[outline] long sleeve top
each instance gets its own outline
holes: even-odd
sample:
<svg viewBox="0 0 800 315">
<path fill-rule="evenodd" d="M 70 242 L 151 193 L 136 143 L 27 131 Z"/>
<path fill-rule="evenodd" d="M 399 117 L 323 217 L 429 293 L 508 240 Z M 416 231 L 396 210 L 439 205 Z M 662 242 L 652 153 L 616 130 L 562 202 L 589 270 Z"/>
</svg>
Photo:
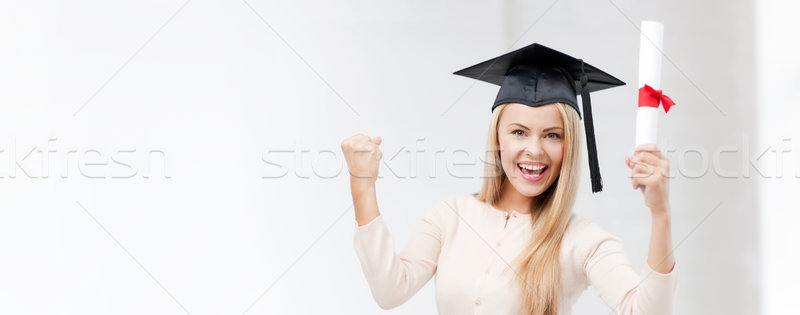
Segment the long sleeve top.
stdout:
<svg viewBox="0 0 800 315">
<path fill-rule="evenodd" d="M 480 201 L 470 194 L 460 194 L 446 197 L 430 208 L 419 222 L 408 244 L 397 254 L 391 234 L 380 215 L 363 226 L 354 225 L 354 247 L 374 299 L 381 308 L 390 309 L 405 303 L 434 276 L 438 314 L 476 314 L 517 315 L 521 310 L 522 291 L 510 266 L 511 262 L 527 245 L 532 233 L 531 215 L 513 211 L 507 212 Z M 617 314 L 672 314 L 677 285 L 677 263 L 668 274 L 656 272 L 646 263 L 641 273 L 637 273 L 629 262 L 619 239 L 605 231 L 597 223 L 573 213 L 563 237 L 560 253 L 560 278 L 559 314 L 571 314 L 572 305 L 590 285 L 594 287 L 603 301 Z"/>
</svg>

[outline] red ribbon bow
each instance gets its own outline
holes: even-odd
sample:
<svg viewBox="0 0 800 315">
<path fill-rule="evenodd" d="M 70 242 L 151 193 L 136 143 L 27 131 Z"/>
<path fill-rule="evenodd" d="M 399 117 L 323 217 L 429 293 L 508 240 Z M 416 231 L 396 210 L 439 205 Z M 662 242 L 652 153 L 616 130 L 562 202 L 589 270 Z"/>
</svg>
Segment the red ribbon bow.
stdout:
<svg viewBox="0 0 800 315">
<path fill-rule="evenodd" d="M 661 90 L 656 90 L 645 83 L 645 86 L 639 89 L 639 107 L 645 106 L 659 108 L 659 103 L 663 104 L 666 113 L 668 112 L 671 106 L 676 105 L 668 96 L 663 94 Z"/>
</svg>

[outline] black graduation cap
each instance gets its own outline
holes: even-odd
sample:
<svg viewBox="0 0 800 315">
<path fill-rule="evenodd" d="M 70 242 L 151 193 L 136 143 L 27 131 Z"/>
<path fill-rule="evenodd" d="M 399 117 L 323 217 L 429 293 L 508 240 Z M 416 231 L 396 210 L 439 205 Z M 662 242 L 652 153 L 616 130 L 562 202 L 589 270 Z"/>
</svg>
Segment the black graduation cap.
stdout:
<svg viewBox="0 0 800 315">
<path fill-rule="evenodd" d="M 559 102 L 567 104 L 574 108 L 584 121 L 593 193 L 602 191 L 602 181 L 599 169 L 589 93 L 625 84 L 624 82 L 585 62 L 537 43 L 522 48 L 458 71 L 455 74 L 499 85 L 500 89 L 491 110 L 504 103 L 519 103 L 534 107 Z M 579 110 L 576 95 L 581 94 L 583 113 Z"/>
</svg>

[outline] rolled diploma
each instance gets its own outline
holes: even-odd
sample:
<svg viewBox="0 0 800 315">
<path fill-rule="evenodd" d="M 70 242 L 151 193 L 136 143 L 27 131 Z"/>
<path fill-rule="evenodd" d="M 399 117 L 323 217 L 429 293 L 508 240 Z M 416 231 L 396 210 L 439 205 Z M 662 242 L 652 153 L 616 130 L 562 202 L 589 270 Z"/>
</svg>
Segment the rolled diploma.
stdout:
<svg viewBox="0 0 800 315">
<path fill-rule="evenodd" d="M 641 25 L 639 69 L 639 75 L 638 88 L 642 88 L 646 84 L 657 90 L 660 90 L 661 65 L 662 61 L 663 24 L 655 21 L 643 21 Z M 642 106 L 637 108 L 636 131 L 636 146 L 644 144 L 656 144 L 657 139 L 658 119 L 658 108 Z"/>
</svg>

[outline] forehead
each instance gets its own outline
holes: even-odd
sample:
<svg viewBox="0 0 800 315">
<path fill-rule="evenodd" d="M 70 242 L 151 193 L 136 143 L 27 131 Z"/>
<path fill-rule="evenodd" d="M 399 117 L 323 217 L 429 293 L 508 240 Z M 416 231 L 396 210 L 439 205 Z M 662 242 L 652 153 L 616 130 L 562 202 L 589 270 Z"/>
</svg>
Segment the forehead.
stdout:
<svg viewBox="0 0 800 315">
<path fill-rule="evenodd" d="M 532 128 L 538 128 L 536 127 L 546 128 L 556 126 L 563 127 L 563 122 L 559 111 L 555 104 L 550 104 L 534 107 L 517 103 L 511 103 L 506 105 L 500 120 L 500 126 L 506 126 L 513 123 L 519 123 Z"/>
</svg>

